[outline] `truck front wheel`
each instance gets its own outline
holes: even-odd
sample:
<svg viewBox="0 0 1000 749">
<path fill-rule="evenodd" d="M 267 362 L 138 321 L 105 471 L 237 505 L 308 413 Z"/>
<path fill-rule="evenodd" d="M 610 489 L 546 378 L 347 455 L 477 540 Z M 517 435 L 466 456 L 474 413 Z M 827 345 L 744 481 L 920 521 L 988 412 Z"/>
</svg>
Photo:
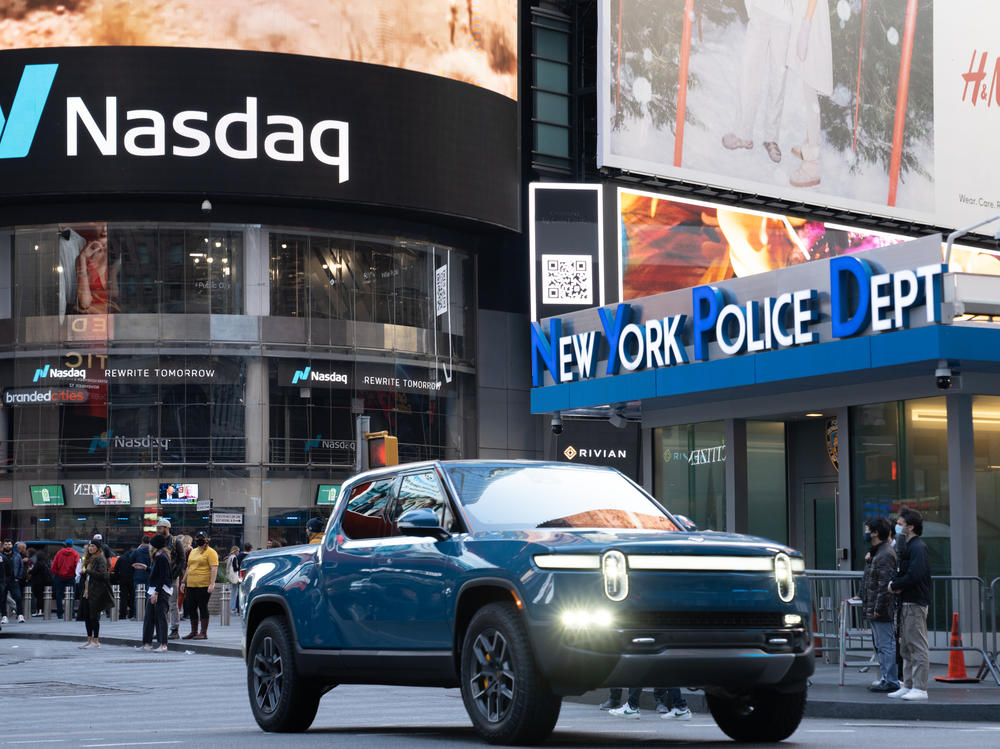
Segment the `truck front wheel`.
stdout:
<svg viewBox="0 0 1000 749">
<path fill-rule="evenodd" d="M 323 691 L 310 681 L 299 676 L 296 671 L 292 638 L 287 624 L 281 616 L 271 616 L 263 621 L 254 634 L 248 651 L 247 666 L 247 683 L 250 705 L 256 721 L 263 730 L 271 732 L 301 732 L 307 730 L 314 720 Z"/>
<path fill-rule="evenodd" d="M 773 742 L 785 740 L 796 730 L 803 716 L 806 703 L 806 690 L 788 693 L 766 690 L 758 690 L 748 695 L 734 697 L 706 694 L 706 700 L 710 711 L 718 726 L 731 738 L 739 742 Z"/>
</svg>

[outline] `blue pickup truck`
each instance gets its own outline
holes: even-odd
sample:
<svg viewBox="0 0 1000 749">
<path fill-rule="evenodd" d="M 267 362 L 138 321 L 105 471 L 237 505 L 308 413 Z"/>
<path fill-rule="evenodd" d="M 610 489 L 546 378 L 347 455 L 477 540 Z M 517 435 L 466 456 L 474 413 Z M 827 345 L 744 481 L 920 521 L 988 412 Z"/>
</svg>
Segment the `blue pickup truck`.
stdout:
<svg viewBox="0 0 1000 749">
<path fill-rule="evenodd" d="M 605 687 L 688 687 L 704 689 L 709 710 L 722 730 L 738 741 L 780 741 L 793 733 L 801 720 L 814 659 L 808 625 L 810 609 L 802 556 L 781 544 L 734 534 L 690 531 L 640 487 L 613 469 L 531 461 L 441 461 L 403 465 L 358 475 L 345 484 L 320 543 L 252 553 L 244 562 L 243 641 L 250 706 L 259 725 L 267 731 L 304 731 L 312 724 L 321 696 L 341 683 L 458 687 L 476 731 L 489 743 L 518 744 L 543 742 L 555 727 L 563 697 Z"/>
</svg>

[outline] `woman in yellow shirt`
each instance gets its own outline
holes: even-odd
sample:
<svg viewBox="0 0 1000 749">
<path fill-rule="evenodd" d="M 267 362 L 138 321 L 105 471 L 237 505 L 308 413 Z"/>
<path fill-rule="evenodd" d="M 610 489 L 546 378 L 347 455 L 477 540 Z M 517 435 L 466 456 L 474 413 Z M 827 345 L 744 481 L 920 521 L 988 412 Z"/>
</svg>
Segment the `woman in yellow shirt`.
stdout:
<svg viewBox="0 0 1000 749">
<path fill-rule="evenodd" d="M 190 603 L 189 612 L 192 631 L 182 639 L 207 639 L 207 631 L 209 622 L 208 603 L 210 595 L 214 589 L 219 563 L 218 554 L 209 546 L 208 539 L 204 533 L 200 531 L 195 536 L 193 547 L 188 557 L 186 569 L 179 588 L 184 591 Z M 201 628 L 199 633 L 198 628 L 199 618 L 201 622 Z"/>
</svg>

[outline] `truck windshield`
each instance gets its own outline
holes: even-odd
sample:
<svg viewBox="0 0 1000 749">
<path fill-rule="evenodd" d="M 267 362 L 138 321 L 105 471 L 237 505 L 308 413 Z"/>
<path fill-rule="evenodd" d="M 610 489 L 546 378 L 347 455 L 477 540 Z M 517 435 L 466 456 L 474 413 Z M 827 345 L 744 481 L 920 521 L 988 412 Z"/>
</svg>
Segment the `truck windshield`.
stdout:
<svg viewBox="0 0 1000 749">
<path fill-rule="evenodd" d="M 550 465 L 533 466 L 483 463 L 448 465 L 444 466 L 470 519 L 478 530 L 520 530 L 536 528 L 574 528 L 678 530 L 678 525 L 645 494 L 616 471 L 603 469 Z"/>
</svg>

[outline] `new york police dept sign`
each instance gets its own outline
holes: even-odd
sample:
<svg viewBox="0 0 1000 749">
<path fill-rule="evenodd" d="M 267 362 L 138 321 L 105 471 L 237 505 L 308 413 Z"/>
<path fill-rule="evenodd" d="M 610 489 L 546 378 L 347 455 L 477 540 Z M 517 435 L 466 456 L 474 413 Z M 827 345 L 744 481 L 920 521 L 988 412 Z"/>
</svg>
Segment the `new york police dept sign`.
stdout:
<svg viewBox="0 0 1000 749">
<path fill-rule="evenodd" d="M 940 237 L 930 237 L 886 248 L 814 262 L 759 275 L 649 297 L 596 310 L 598 321 L 593 321 L 593 310 L 531 324 L 532 384 L 536 387 L 546 385 L 545 370 L 556 384 L 646 369 L 656 369 L 739 355 L 752 354 L 863 335 L 870 335 L 941 322 L 942 282 L 946 269 L 941 260 Z"/>
</svg>

